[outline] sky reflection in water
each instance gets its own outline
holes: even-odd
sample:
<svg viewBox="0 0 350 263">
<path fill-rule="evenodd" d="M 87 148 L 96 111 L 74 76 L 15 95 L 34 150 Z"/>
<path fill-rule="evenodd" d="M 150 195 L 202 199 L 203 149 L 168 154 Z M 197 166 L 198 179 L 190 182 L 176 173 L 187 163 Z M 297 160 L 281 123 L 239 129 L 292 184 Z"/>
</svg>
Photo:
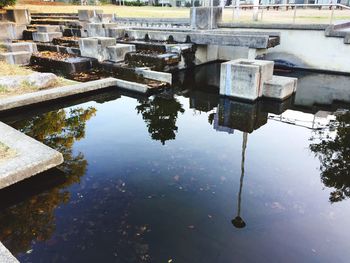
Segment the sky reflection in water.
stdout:
<svg viewBox="0 0 350 263">
<path fill-rule="evenodd" d="M 6 122 L 63 153 L 66 161 L 60 168 L 63 173 L 56 170 L 0 193 L 2 202 L 0 216 L 0 239 L 22 262 L 167 262 L 171 259 L 175 262 L 347 262 L 350 243 L 348 220 L 350 215 L 349 200 L 349 175 L 350 115 L 313 115 L 315 108 L 300 111 L 301 106 L 289 100 L 283 104 L 262 102 L 251 104 L 219 98 L 215 93 L 209 94 L 205 91 L 216 84 L 204 79 L 206 86 L 201 85 L 206 72 L 196 72 L 198 80 L 182 75 L 175 94 L 168 93 L 148 98 L 133 98 L 113 93 L 105 93 L 92 101 L 65 108 Z M 300 88 L 305 93 L 306 84 Z M 308 129 L 313 125 L 319 130 Z"/>
</svg>

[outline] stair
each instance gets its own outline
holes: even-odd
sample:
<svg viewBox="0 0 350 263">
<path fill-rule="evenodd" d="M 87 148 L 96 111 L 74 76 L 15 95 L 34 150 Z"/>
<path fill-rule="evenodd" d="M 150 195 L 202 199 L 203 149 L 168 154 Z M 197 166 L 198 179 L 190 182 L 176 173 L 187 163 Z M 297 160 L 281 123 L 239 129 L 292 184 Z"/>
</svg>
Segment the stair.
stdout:
<svg viewBox="0 0 350 263">
<path fill-rule="evenodd" d="M 30 59 L 32 55 L 32 53 L 27 51 L 18 51 L 14 52 L 8 52 L 0 53 L 0 61 L 4 61 L 8 63 L 9 64 L 23 65 L 27 65 L 30 63 Z"/>
<path fill-rule="evenodd" d="M 6 62 L 10 64 L 22 65 L 26 65 L 30 64 L 30 59 L 33 53 L 37 51 L 37 47 L 35 43 L 25 42 L 18 42 L 16 43 L 9 43 L 4 45 L 7 50 L 8 51 L 0 53 L 0 60 Z"/>
</svg>

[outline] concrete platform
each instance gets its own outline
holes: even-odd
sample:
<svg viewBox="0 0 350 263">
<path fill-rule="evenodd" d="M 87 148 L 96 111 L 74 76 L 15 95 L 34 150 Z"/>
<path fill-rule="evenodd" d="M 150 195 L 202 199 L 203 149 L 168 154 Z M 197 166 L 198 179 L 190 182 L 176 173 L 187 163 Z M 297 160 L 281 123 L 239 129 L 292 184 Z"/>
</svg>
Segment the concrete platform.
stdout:
<svg viewBox="0 0 350 263">
<path fill-rule="evenodd" d="M 297 84 L 297 80 L 298 79 L 294 78 L 279 76 L 273 76 L 272 79 L 265 82 L 264 83 L 262 96 L 264 97 L 271 98 L 278 100 L 283 100 L 289 97 L 296 91 Z"/>
<path fill-rule="evenodd" d="M 63 162 L 63 158 L 62 154 L 41 143 L 9 126 L 1 122 L 0 123 L 0 141 L 15 151 L 15 156 L 8 159 L 0 163 L 0 189 L 4 188 L 30 177 L 34 175 L 54 167 L 62 163 Z"/>
<path fill-rule="evenodd" d="M 23 51 L 20 51 L 16 52 L 10 52 L 0 53 L 0 61 L 5 61 L 10 64 L 24 65 L 28 65 L 29 64 L 32 53 L 31 52 Z"/>
<path fill-rule="evenodd" d="M 108 60 L 115 62 L 119 62 L 124 60 L 125 59 L 125 55 L 129 52 L 133 52 L 136 51 L 135 45 L 125 44 L 117 44 L 114 46 L 108 46 L 107 48 Z"/>
<path fill-rule="evenodd" d="M 19 263 L 19 262 L 9 251 L 0 241 L 0 262 L 3 263 Z"/>
<path fill-rule="evenodd" d="M 9 52 L 13 52 L 24 51 L 34 53 L 32 52 L 37 52 L 37 47 L 35 43 L 27 42 L 16 42 L 18 43 L 13 43 L 5 44 L 5 46 Z"/>
</svg>

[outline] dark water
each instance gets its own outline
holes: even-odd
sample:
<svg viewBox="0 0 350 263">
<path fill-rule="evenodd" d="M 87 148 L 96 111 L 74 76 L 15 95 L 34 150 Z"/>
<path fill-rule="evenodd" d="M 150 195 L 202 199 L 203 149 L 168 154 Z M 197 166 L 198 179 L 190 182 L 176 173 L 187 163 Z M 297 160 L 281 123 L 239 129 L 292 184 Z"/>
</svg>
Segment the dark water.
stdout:
<svg viewBox="0 0 350 263">
<path fill-rule="evenodd" d="M 218 66 L 212 65 L 191 72 L 179 74 L 176 88 L 150 98 L 133 96 L 115 91 L 104 92 L 76 101 L 68 101 L 0 117 L 3 121 L 63 153 L 65 162 L 61 167 L 0 192 L 0 239 L 21 262 L 286 262 L 349 262 L 350 240 L 349 230 L 350 206 L 350 113 L 340 109 L 348 108 L 347 103 L 317 101 L 332 94 L 334 100 L 346 100 L 350 87 L 348 77 L 284 72 L 280 74 L 297 74 L 301 79 L 298 93 L 294 98 L 283 103 L 263 102 L 253 104 L 218 98 Z M 314 87 L 321 87 L 315 93 Z"/>
</svg>

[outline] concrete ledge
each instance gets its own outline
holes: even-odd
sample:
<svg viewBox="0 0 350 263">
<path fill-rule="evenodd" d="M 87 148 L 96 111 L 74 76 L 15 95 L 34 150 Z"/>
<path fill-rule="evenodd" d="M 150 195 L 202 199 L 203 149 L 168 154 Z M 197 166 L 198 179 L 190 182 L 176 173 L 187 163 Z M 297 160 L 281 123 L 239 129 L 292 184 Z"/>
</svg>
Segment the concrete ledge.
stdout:
<svg viewBox="0 0 350 263">
<path fill-rule="evenodd" d="M 117 85 L 117 79 L 113 78 L 108 78 L 85 83 L 81 83 L 74 85 L 56 88 L 34 92 L 12 97 L 6 98 L 0 100 L 0 111 L 16 108 L 47 101 L 54 100 L 59 98 L 66 97 L 78 94 L 96 90 L 108 87 Z"/>
<path fill-rule="evenodd" d="M 8 250 L 0 241 L 0 262 L 5 263 L 19 263 L 19 262 Z"/>
<path fill-rule="evenodd" d="M 127 81 L 119 79 L 115 79 L 115 82 L 117 87 L 131 91 L 142 93 L 147 93 L 150 87 L 144 84 Z"/>
<path fill-rule="evenodd" d="M 1 122 L 0 123 L 0 141 L 16 152 L 16 156 L 10 158 L 0 164 L 0 189 L 7 187 L 20 181 L 61 164 L 63 162 L 63 158 L 62 154 L 39 142 L 9 126 Z"/>
<path fill-rule="evenodd" d="M 155 71 L 153 71 L 147 68 L 136 68 L 135 70 L 137 74 L 141 75 L 145 78 L 146 78 L 163 82 L 170 84 L 172 84 L 172 74 L 170 73 Z"/>
<path fill-rule="evenodd" d="M 264 24 L 258 23 L 260 24 L 248 23 L 228 23 L 220 22 L 222 23 L 218 23 L 218 27 L 221 28 L 244 28 L 265 29 L 274 29 L 295 30 L 318 30 L 322 31 L 326 29 L 329 25 L 325 24 L 284 24 L 268 23 Z"/>
</svg>

